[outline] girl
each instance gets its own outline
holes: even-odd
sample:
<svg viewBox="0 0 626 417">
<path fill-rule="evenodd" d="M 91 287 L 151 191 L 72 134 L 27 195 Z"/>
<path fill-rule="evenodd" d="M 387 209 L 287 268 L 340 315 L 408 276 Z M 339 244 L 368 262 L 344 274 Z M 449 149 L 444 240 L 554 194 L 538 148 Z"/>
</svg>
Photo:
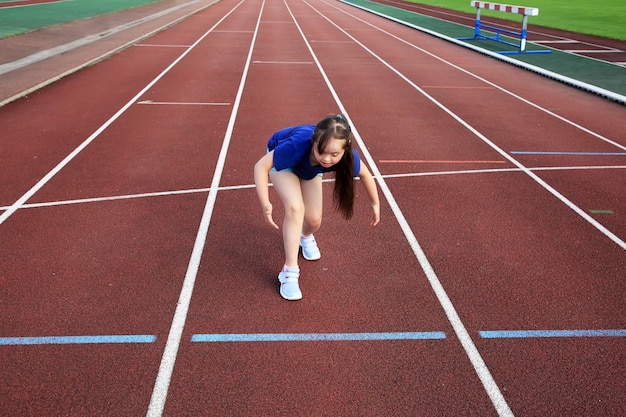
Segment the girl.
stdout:
<svg viewBox="0 0 626 417">
<path fill-rule="evenodd" d="M 360 160 L 358 152 L 352 148 L 352 138 L 350 126 L 345 118 L 340 114 L 327 116 L 316 125 L 301 125 L 283 129 L 273 134 L 268 141 L 268 153 L 255 164 L 254 171 L 256 189 L 266 222 L 275 229 L 279 229 L 272 216 L 272 205 L 269 199 L 268 174 L 285 208 L 285 216 L 282 230 L 285 254 L 285 264 L 278 276 L 281 296 L 288 300 L 298 300 L 303 297 L 298 284 L 299 275 L 298 256 L 300 247 L 306 260 L 319 260 L 321 255 L 313 234 L 320 228 L 322 217 L 322 173 L 335 171 L 334 199 L 337 210 L 347 219 L 352 218 L 354 197 L 354 176 L 359 176 L 366 190 L 373 212 L 370 224 L 374 226 L 380 221 L 380 206 L 376 184 L 369 170 Z"/>
</svg>

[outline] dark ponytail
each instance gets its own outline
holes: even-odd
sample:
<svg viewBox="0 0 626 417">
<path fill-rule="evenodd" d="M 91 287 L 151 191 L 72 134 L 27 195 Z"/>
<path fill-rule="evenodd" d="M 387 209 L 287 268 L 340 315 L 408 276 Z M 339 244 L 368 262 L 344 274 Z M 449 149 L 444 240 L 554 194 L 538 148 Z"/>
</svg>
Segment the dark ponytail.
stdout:
<svg viewBox="0 0 626 417">
<path fill-rule="evenodd" d="M 318 153 L 323 153 L 329 140 L 333 139 L 345 140 L 345 151 L 343 157 L 335 166 L 335 183 L 333 192 L 335 207 L 346 219 L 350 219 L 353 214 L 354 198 L 354 165 L 352 149 L 352 138 L 351 129 L 347 120 L 341 114 L 327 116 L 316 125 L 315 131 L 311 140 L 317 148 Z"/>
</svg>

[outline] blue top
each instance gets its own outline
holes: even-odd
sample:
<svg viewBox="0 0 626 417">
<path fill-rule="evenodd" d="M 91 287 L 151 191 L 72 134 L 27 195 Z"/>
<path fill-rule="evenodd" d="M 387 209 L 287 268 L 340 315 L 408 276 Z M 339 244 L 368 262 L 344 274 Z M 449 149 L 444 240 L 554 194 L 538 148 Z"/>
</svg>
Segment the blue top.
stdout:
<svg viewBox="0 0 626 417">
<path fill-rule="evenodd" d="M 313 179 L 317 174 L 336 170 L 335 165 L 327 168 L 320 165 L 312 166 L 310 162 L 310 157 L 312 146 L 311 139 L 315 129 L 315 125 L 300 125 L 283 129 L 273 134 L 268 141 L 268 151 L 274 151 L 273 159 L 274 167 L 278 171 L 290 168 L 300 178 L 306 180 Z M 356 177 L 360 171 L 360 158 L 359 153 L 352 148 L 354 171 Z"/>
</svg>

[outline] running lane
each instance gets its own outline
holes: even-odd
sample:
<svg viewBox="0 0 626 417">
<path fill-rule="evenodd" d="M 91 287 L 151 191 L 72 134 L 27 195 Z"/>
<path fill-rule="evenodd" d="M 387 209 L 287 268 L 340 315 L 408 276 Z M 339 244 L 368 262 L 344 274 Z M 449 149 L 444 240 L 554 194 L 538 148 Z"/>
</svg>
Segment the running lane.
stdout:
<svg viewBox="0 0 626 417">
<path fill-rule="evenodd" d="M 367 201 L 360 187 L 355 220 L 344 222 L 331 208 L 332 183 L 324 185 L 328 212 L 317 238 L 324 256 L 316 263 L 301 262 L 301 286 L 305 299 L 295 303 L 284 302 L 278 295 L 277 274 L 283 263 L 281 235 L 264 224 L 254 188 L 219 191 L 213 217 L 218 220 L 209 230 L 193 298 L 165 409 L 165 415 L 221 413 L 232 415 L 362 415 L 398 415 L 414 408 L 431 415 L 444 405 L 452 413 L 461 414 L 469 402 L 473 411 L 480 415 L 495 415 L 494 409 L 459 344 L 444 338 L 454 334 L 387 205 L 383 207 L 384 226 L 370 228 Z M 347 48 L 344 37 L 304 3 L 288 4 L 275 0 L 260 4 L 257 36 L 250 59 L 250 65 L 220 186 L 233 187 L 252 184 L 252 166 L 265 152 L 267 138 L 278 128 L 317 120 L 340 109 L 309 48 Z M 317 28 L 313 35 L 303 38 L 298 23 L 305 21 Z M 330 341 L 306 340 L 333 333 L 340 340 Z M 283 218 L 280 203 L 272 193 L 277 219 Z M 246 335 L 267 336 L 267 341 L 246 341 Z M 239 342 L 218 342 L 225 336 L 244 338 Z M 364 340 L 344 340 L 344 333 Z M 400 340 L 366 340 L 386 336 Z M 296 337 L 302 341 L 280 341 Z"/>
<path fill-rule="evenodd" d="M 436 39 L 352 10 L 337 14 L 342 7 L 323 2 L 318 9 L 338 26 L 351 42 L 318 48 L 320 59 L 383 174 L 397 174 L 386 181 L 441 282 L 514 412 L 523 415 L 615 415 L 624 399 L 617 375 L 623 372 L 624 339 L 610 337 L 623 335 L 625 320 L 624 288 L 626 220 L 621 211 L 626 193 L 623 177 L 626 143 L 623 107 L 448 45 Z M 532 337 L 521 340 L 506 333 L 479 333 L 488 330 L 541 330 Z M 304 33 L 315 34 L 317 26 L 307 19 Z M 573 330 L 566 339 L 559 339 L 560 330 Z M 601 337 L 573 337 L 590 333 Z"/>
<path fill-rule="evenodd" d="M 2 185 L 3 222 L 0 227 L 0 258 L 3 386 L 0 390 L 2 415 L 145 415 L 147 410 L 199 225 L 245 60 L 245 52 L 251 36 L 251 27 L 241 26 L 238 31 L 218 30 L 238 3 L 226 1 L 193 16 L 178 25 L 24 99 L 3 107 L 0 115 L 3 128 Z M 245 10 L 235 17 L 245 19 Z"/>
</svg>

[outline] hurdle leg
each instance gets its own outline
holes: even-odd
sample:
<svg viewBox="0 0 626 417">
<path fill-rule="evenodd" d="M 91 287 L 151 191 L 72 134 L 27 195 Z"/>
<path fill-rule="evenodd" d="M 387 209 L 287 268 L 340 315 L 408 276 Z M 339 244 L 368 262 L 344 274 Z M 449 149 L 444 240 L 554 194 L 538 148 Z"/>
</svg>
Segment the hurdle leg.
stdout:
<svg viewBox="0 0 626 417">
<path fill-rule="evenodd" d="M 475 33 L 474 37 L 476 38 L 480 37 L 480 8 L 477 8 L 477 10 L 475 22 Z"/>
<path fill-rule="evenodd" d="M 527 30 L 527 22 L 528 16 L 524 14 L 523 18 L 521 35 L 520 42 L 520 49 L 522 52 L 525 51 L 526 42 Z"/>
</svg>

